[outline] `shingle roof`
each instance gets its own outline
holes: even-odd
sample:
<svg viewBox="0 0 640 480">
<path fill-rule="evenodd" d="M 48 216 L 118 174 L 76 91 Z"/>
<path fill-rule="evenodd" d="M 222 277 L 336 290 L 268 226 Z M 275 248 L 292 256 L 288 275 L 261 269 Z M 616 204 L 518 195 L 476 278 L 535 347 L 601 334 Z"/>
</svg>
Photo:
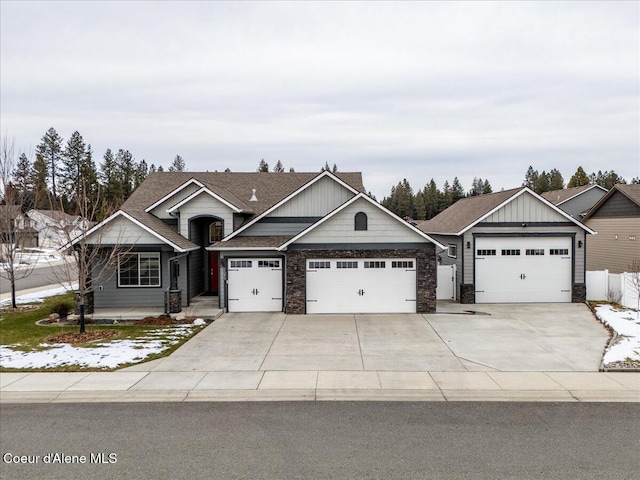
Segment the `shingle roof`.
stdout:
<svg viewBox="0 0 640 480">
<path fill-rule="evenodd" d="M 541 194 L 541 196 L 547 200 L 555 205 L 558 205 L 566 201 L 575 196 L 585 192 L 593 188 L 601 188 L 596 185 L 585 185 L 583 186 L 575 187 L 558 190 L 550 191 Z"/>
<path fill-rule="evenodd" d="M 589 210 L 582 220 L 583 222 L 587 220 L 617 191 L 624 195 L 637 205 L 640 205 L 640 184 L 616 184 Z"/>
<path fill-rule="evenodd" d="M 196 244 L 190 241 L 181 235 L 170 225 L 151 214 L 144 211 L 134 210 L 125 212 L 148 228 L 154 231 L 161 236 L 184 251 L 199 248 Z"/>
<path fill-rule="evenodd" d="M 57 221 L 65 220 L 70 223 L 75 222 L 78 218 L 78 216 L 71 215 L 59 210 L 53 210 L 33 209 L 32 211 L 36 212 L 40 214 L 51 218 Z"/>
<path fill-rule="evenodd" d="M 426 233 L 439 234 L 449 233 L 455 234 L 461 231 L 466 227 L 479 219 L 522 190 L 523 187 L 507 190 L 495 193 L 464 198 L 458 201 L 430 220 L 417 223 L 418 228 Z"/>
<path fill-rule="evenodd" d="M 226 172 L 157 172 L 150 174 L 147 178 L 120 208 L 125 211 L 139 210 L 143 211 L 193 178 L 230 203 L 247 212 L 251 212 L 253 216 L 257 216 L 277 203 L 320 174 L 316 172 L 297 173 L 252 172 L 248 173 Z M 338 178 L 362 193 L 365 191 L 360 172 L 335 173 Z M 257 202 L 249 202 L 254 188 L 256 192 Z"/>
<path fill-rule="evenodd" d="M 276 248 L 283 244 L 293 237 L 291 236 L 250 236 L 245 237 L 239 236 L 223 242 L 218 242 L 212 245 L 211 248 L 215 249 L 219 247 L 224 249 L 237 248 Z"/>
</svg>

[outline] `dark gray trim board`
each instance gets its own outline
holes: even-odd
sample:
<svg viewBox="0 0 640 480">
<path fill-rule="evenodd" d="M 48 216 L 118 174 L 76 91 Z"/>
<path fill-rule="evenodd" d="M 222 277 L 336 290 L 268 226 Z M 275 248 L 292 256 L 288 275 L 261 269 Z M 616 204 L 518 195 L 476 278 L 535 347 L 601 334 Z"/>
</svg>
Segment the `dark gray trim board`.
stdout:
<svg viewBox="0 0 640 480">
<path fill-rule="evenodd" d="M 572 222 L 482 222 L 475 225 L 474 228 L 479 227 L 545 227 L 564 227 L 569 226 L 573 227 L 577 225 Z"/>
<path fill-rule="evenodd" d="M 574 237 L 578 234 L 575 232 L 479 232 L 477 233 L 473 233 L 473 237 L 540 237 Z M 474 251 L 475 249 L 475 243 L 474 245 Z"/>
<path fill-rule="evenodd" d="M 337 243 L 309 244 L 293 244 L 287 247 L 288 250 L 299 250 L 303 249 L 308 250 L 393 250 L 416 249 L 426 249 L 434 245 L 430 242 L 425 241 L 424 243 Z"/>
<path fill-rule="evenodd" d="M 277 224 L 286 223 L 307 223 L 311 224 L 321 219 L 323 217 L 312 217 L 266 217 L 255 223 L 273 223 Z"/>
</svg>

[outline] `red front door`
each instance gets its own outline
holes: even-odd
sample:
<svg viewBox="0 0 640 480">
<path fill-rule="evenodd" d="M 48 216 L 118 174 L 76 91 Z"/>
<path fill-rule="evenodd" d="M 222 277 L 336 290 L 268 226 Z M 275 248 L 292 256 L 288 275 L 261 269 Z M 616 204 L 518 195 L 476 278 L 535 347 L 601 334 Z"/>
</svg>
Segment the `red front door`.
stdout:
<svg viewBox="0 0 640 480">
<path fill-rule="evenodd" d="M 209 292 L 217 294 L 219 289 L 219 256 L 218 252 L 210 252 L 209 259 L 209 271 L 210 275 L 209 286 Z"/>
</svg>

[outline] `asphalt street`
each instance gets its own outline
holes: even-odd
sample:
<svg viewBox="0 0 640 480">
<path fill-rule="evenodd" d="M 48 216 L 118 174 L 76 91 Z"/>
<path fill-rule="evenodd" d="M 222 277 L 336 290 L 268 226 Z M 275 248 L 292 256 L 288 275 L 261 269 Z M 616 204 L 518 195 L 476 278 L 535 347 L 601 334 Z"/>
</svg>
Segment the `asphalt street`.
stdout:
<svg viewBox="0 0 640 480">
<path fill-rule="evenodd" d="M 28 290 L 33 288 L 42 287 L 54 284 L 58 284 L 63 280 L 73 276 L 75 279 L 75 267 L 63 262 L 58 262 L 50 265 L 46 263 L 37 266 L 31 270 L 27 269 L 28 274 L 26 277 L 16 278 L 16 291 Z M 0 295 L 10 293 L 11 291 L 11 285 L 4 270 L 0 270 Z"/>
<path fill-rule="evenodd" d="M 320 402 L 284 403 L 6 404 L 0 405 L 0 477 L 4 479 L 122 479 L 186 478 L 193 479 L 325 479 L 361 478 L 372 479 L 486 479 L 637 479 L 640 468 L 640 405 L 627 403 L 450 403 Z"/>
</svg>

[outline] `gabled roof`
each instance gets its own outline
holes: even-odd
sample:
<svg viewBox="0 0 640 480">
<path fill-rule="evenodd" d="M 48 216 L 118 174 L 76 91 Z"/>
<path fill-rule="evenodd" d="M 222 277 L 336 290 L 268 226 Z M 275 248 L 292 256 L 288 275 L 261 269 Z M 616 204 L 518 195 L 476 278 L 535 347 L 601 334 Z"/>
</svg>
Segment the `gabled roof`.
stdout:
<svg viewBox="0 0 640 480">
<path fill-rule="evenodd" d="M 594 214 L 615 192 L 619 192 L 640 207 L 640 184 L 616 184 L 589 210 L 582 220 L 584 222 Z"/>
<path fill-rule="evenodd" d="M 590 233 L 596 233 L 542 197 L 526 187 L 520 187 L 495 193 L 463 198 L 452 205 L 432 219 L 418 223 L 418 228 L 427 233 L 459 236 L 516 198 L 525 193 L 530 194 L 545 204 L 563 217 Z"/>
<path fill-rule="evenodd" d="M 562 204 L 592 189 L 599 189 L 606 193 L 607 190 L 599 185 L 593 185 L 587 185 L 545 192 L 541 194 L 542 197 L 557 206 Z"/>
<path fill-rule="evenodd" d="M 76 222 L 79 218 L 79 215 L 74 216 L 58 210 L 52 210 L 32 209 L 27 212 L 27 214 L 32 213 L 30 212 L 35 212 L 41 215 L 46 216 L 58 222 L 64 220 L 70 223 Z"/>
<path fill-rule="evenodd" d="M 227 241 L 233 238 L 254 224 L 262 218 L 266 216 L 317 182 L 326 177 L 330 178 L 337 182 L 350 191 L 355 195 L 364 191 L 363 185 L 361 191 L 347 183 L 338 176 L 328 171 L 323 171 L 322 173 L 316 174 L 305 183 L 285 197 L 249 220 L 222 241 Z M 355 174 L 360 176 L 360 186 L 362 182 L 360 174 Z M 282 175 L 291 175 L 289 174 L 279 174 Z"/>
<path fill-rule="evenodd" d="M 440 248 L 446 248 L 441 243 L 435 240 L 425 233 L 396 215 L 372 199 L 364 193 L 360 193 L 340 206 L 304 230 L 281 245 L 278 249 L 281 251 L 285 249 L 290 245 L 306 235 L 330 219 L 355 202 L 361 199 L 365 200 L 372 205 L 402 224 L 407 228 L 413 231 L 422 237 Z"/>
<path fill-rule="evenodd" d="M 237 213 L 246 212 L 237 207 L 215 193 L 205 187 L 203 187 L 198 190 L 179 202 L 168 209 L 167 210 L 168 213 L 172 213 L 201 194 L 205 193 L 219 201 L 224 204 Z M 147 208 L 146 212 L 150 211 Z"/>
</svg>

